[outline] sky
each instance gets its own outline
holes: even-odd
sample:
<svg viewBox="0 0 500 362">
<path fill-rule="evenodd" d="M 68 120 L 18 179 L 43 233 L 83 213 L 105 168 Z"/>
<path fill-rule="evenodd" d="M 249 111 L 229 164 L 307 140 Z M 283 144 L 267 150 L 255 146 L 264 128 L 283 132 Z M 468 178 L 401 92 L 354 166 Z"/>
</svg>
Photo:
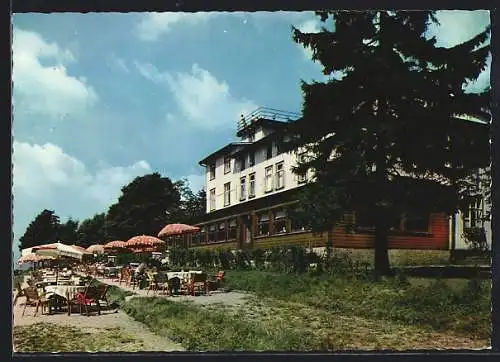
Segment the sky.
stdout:
<svg viewBox="0 0 500 362">
<path fill-rule="evenodd" d="M 202 158 L 236 138 L 236 125 L 240 114 L 249 113 L 260 105 L 300 113 L 302 102 L 301 81 L 325 81 L 321 66 L 311 60 L 311 52 L 292 42 L 291 25 L 307 32 L 318 32 L 322 24 L 313 12 L 262 12 L 248 13 L 200 12 L 196 13 L 104 13 L 14 14 L 13 19 L 13 203 L 14 261 L 18 258 L 18 241 L 34 217 L 44 209 L 54 210 L 63 223 L 70 217 L 81 221 L 105 210 L 121 195 L 121 188 L 138 176 L 156 171 L 175 180 L 187 178 L 194 192 L 203 188 L 204 171 L 198 163 Z M 442 11 L 437 13 L 440 25 L 431 27 L 427 34 L 437 36 L 437 46 L 451 46 L 468 39 L 489 25 L 489 11 Z M 469 89 L 481 89 L 489 84 L 489 67 Z"/>
</svg>

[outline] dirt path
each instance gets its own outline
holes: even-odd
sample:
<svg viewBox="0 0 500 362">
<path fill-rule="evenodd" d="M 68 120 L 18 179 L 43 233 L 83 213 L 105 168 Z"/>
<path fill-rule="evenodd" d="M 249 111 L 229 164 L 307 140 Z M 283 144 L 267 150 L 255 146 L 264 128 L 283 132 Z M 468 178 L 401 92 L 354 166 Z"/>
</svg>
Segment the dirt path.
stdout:
<svg viewBox="0 0 500 362">
<path fill-rule="evenodd" d="M 13 326 L 18 326 L 29 325 L 41 322 L 52 323 L 67 326 L 72 326 L 94 333 L 98 333 L 102 330 L 109 328 L 119 328 L 142 344 L 140 351 L 184 351 L 183 347 L 167 338 L 159 336 L 153 333 L 143 324 L 134 320 L 125 313 L 119 310 L 103 311 L 101 315 L 92 315 L 88 317 L 77 313 L 72 313 L 70 317 L 65 313 L 60 313 L 49 315 L 41 315 L 40 310 L 35 318 L 33 315 L 36 308 L 27 306 L 25 315 L 22 317 L 22 311 L 24 307 L 24 297 L 21 297 L 13 309 Z"/>
</svg>

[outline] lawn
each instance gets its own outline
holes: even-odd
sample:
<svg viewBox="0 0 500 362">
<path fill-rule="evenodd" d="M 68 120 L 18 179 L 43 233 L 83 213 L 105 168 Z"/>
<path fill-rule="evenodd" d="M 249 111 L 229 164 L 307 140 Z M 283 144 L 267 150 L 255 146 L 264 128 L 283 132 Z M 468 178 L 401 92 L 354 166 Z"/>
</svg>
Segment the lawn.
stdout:
<svg viewBox="0 0 500 362">
<path fill-rule="evenodd" d="M 142 342 L 135 339 L 120 328 L 99 328 L 97 333 L 95 328 L 78 328 L 70 326 L 64 326 L 51 323 L 35 323 L 37 324 L 22 326 L 15 326 L 13 332 L 14 344 L 16 352 L 48 352 L 46 351 L 59 352 L 135 352 L 143 350 L 143 346 Z"/>
<path fill-rule="evenodd" d="M 181 343 L 188 351 L 240 351 L 244 350 L 261 351 L 267 350 L 288 351 L 343 350 L 355 349 L 370 350 L 388 349 L 397 350 L 445 348 L 483 348 L 490 345 L 490 288 L 487 282 L 460 280 L 428 280 L 399 277 L 378 282 L 344 277 L 314 276 L 255 271 L 231 271 L 226 274 L 229 288 L 250 291 L 247 303 L 240 307 L 230 307 L 219 304 L 202 306 L 184 302 L 176 302 L 159 298 L 134 298 L 123 304 L 123 309 L 135 319 L 148 325 L 152 331 Z"/>
<path fill-rule="evenodd" d="M 396 277 L 377 282 L 366 280 L 336 276 L 318 276 L 283 274 L 259 271 L 230 271 L 227 276 L 228 286 L 232 289 L 250 291 L 259 296 L 298 303 L 326 311 L 349 316 L 358 316 L 371 319 L 390 321 L 407 324 L 414 324 L 437 331 L 450 333 L 480 339 L 489 339 L 491 334 L 491 281 L 445 279 L 423 280 L 419 278 Z"/>
</svg>

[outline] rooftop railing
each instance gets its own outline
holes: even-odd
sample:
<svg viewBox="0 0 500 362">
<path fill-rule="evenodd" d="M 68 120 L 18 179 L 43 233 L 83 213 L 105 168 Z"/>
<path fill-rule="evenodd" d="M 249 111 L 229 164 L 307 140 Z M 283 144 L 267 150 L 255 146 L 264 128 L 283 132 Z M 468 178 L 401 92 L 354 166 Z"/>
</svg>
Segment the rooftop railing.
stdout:
<svg viewBox="0 0 500 362">
<path fill-rule="evenodd" d="M 274 121 L 289 122 L 294 121 L 300 118 L 302 114 L 295 112 L 285 111 L 267 107 L 260 107 L 255 110 L 247 115 L 243 115 L 241 119 L 238 122 L 238 131 L 244 128 L 249 125 L 254 121 L 261 119 L 265 119 Z"/>
</svg>

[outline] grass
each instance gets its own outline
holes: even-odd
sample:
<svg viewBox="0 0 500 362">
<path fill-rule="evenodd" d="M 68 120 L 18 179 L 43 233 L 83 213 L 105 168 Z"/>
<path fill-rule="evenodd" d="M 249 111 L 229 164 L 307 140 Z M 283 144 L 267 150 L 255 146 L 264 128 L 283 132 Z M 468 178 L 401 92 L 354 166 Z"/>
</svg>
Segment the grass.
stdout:
<svg viewBox="0 0 500 362">
<path fill-rule="evenodd" d="M 99 328 L 99 333 L 96 333 L 95 329 L 87 328 L 79 328 L 68 326 L 64 326 L 51 323 L 38 323 L 28 326 L 15 326 L 13 332 L 15 352 L 123 352 L 140 351 L 144 348 L 142 342 L 135 339 L 119 328 Z"/>
<path fill-rule="evenodd" d="M 301 304 L 269 298 L 251 296 L 245 305 L 238 307 L 225 306 L 221 304 L 197 305 L 185 302 L 178 302 L 157 298 L 135 298 L 127 302 L 124 308 L 133 318 L 146 324 L 153 332 L 181 343 L 186 350 L 193 351 L 328 351 L 353 350 L 397 350 L 443 348 L 479 348 L 489 345 L 488 341 L 453 336 L 417 326 L 407 325 L 390 321 L 369 319 L 356 316 L 348 316 L 319 309 Z"/>
<path fill-rule="evenodd" d="M 125 304 L 124 310 L 137 320 L 146 324 L 153 332 L 171 339 L 175 342 L 179 342 L 189 351 L 237 351 L 250 350 L 254 351 L 273 350 L 312 350 L 315 345 L 313 336 L 309 335 L 304 331 L 294 329 L 284 324 L 278 319 L 265 322 L 246 318 L 243 312 L 238 312 L 234 315 L 227 312 L 225 308 L 221 306 L 209 309 L 193 305 L 189 303 L 176 302 L 158 298 L 134 298 Z"/>
<path fill-rule="evenodd" d="M 116 286 L 110 286 L 107 293 L 107 297 L 110 304 L 116 304 L 116 306 L 121 307 L 125 304 L 126 297 L 132 295 L 134 295 L 134 293 L 126 290 L 124 290 Z"/>
<path fill-rule="evenodd" d="M 407 324 L 416 324 L 435 331 L 467 336 L 479 339 L 489 339 L 491 334 L 490 301 L 491 291 L 490 282 L 473 280 L 457 282 L 453 280 L 435 280 L 429 283 L 423 283 L 420 279 L 393 278 L 378 282 L 342 277 L 281 274 L 259 271 L 229 271 L 227 275 L 228 286 L 232 289 L 250 291 L 261 297 L 273 298 L 301 304 L 327 311 L 349 316 L 358 316 L 371 319 L 390 321 Z"/>
</svg>

